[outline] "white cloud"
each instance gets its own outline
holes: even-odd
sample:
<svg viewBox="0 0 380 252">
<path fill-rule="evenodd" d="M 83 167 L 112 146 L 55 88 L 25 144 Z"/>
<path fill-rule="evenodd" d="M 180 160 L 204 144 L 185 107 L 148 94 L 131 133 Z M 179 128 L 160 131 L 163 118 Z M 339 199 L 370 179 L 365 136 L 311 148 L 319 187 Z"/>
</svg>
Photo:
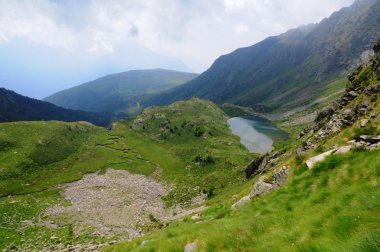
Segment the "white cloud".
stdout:
<svg viewBox="0 0 380 252">
<path fill-rule="evenodd" d="M 249 32 L 250 29 L 248 25 L 242 24 L 240 24 L 235 27 L 235 31 L 238 33 L 245 33 Z"/>
<path fill-rule="evenodd" d="M 268 36 L 278 34 L 296 26 L 318 21 L 344 6 L 351 4 L 354 0 L 316 0 L 312 1 L 296 0 L 148 0 L 91 0 L 87 1 L 9 0 L 0 0 L 0 43 L 12 43 L 13 38 L 26 38 L 37 43 L 66 50 L 80 54 L 118 54 L 118 48 L 126 47 L 132 43 L 138 43 L 158 53 L 172 57 L 180 58 L 192 68 L 197 71 L 205 70 L 219 55 L 227 53 L 239 47 L 251 45 Z"/>
</svg>

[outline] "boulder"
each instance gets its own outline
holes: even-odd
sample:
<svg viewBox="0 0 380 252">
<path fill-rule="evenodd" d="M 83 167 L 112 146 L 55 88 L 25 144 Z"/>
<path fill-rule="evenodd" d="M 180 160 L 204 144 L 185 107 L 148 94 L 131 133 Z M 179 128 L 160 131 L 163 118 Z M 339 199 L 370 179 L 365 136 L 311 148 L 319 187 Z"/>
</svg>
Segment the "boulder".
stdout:
<svg viewBox="0 0 380 252">
<path fill-rule="evenodd" d="M 317 115 L 317 116 L 315 120 L 315 122 L 319 122 L 326 118 L 328 118 L 332 115 L 333 115 L 335 111 L 334 110 L 333 108 L 329 107 L 324 109 Z"/>
<path fill-rule="evenodd" d="M 364 127 L 368 124 L 369 120 L 370 119 L 362 119 L 360 122 L 360 127 Z"/>
<path fill-rule="evenodd" d="M 338 149 L 332 149 L 332 150 L 325 152 L 321 154 L 308 159 L 306 162 L 306 164 L 310 170 L 311 169 L 315 166 L 316 163 L 323 161 L 329 156 L 337 150 Z"/>
<path fill-rule="evenodd" d="M 286 181 L 288 174 L 288 170 L 285 166 L 283 167 L 282 167 L 275 172 L 272 177 L 273 181 L 274 182 L 272 183 L 278 187 L 280 187 L 284 185 Z"/>
<path fill-rule="evenodd" d="M 368 135 L 361 135 L 359 138 L 359 140 L 361 140 L 368 143 L 372 144 L 376 144 L 376 143 L 380 142 L 380 135 L 376 136 Z"/>
<path fill-rule="evenodd" d="M 186 244 L 184 248 L 184 252 L 193 252 L 197 251 L 197 243 L 196 241 L 191 243 Z"/>
<path fill-rule="evenodd" d="M 371 94 L 375 94 L 380 92 L 380 84 L 376 84 L 372 86 L 367 89 L 367 93 L 371 95 Z"/>
<path fill-rule="evenodd" d="M 350 97 L 352 99 L 356 98 L 358 95 L 355 91 L 352 91 L 348 92 L 348 97 Z"/>
<path fill-rule="evenodd" d="M 246 177 L 247 179 L 251 177 L 259 168 L 265 157 L 266 156 L 262 156 L 258 158 L 251 161 L 250 165 L 249 163 L 245 170 Z"/>
<path fill-rule="evenodd" d="M 261 176 L 257 182 L 256 182 L 251 191 L 249 197 L 251 199 L 257 196 L 265 195 L 273 190 L 273 185 L 270 183 L 264 182 L 268 180 L 267 179 L 265 176 Z"/>
<path fill-rule="evenodd" d="M 240 207 L 244 205 L 248 202 L 249 202 L 251 198 L 250 199 L 250 195 L 248 195 L 242 198 L 237 202 L 235 203 L 231 206 L 231 210 L 233 210 Z"/>
<path fill-rule="evenodd" d="M 346 145 L 348 146 L 343 146 L 338 148 L 333 154 L 335 155 L 339 154 L 343 154 L 349 152 L 352 148 L 352 146 L 350 145 Z"/>
<path fill-rule="evenodd" d="M 266 167 L 268 163 L 268 159 L 269 158 L 265 157 L 258 168 L 258 172 L 264 172 L 266 169 Z"/>
<path fill-rule="evenodd" d="M 261 196 L 266 194 L 272 191 L 277 189 L 285 184 L 288 174 L 288 168 L 284 167 L 281 167 L 281 168 L 274 171 L 272 176 L 269 178 L 266 176 L 261 176 L 257 182 L 256 182 L 251 191 L 249 197 L 251 199 L 257 196 Z"/>
</svg>

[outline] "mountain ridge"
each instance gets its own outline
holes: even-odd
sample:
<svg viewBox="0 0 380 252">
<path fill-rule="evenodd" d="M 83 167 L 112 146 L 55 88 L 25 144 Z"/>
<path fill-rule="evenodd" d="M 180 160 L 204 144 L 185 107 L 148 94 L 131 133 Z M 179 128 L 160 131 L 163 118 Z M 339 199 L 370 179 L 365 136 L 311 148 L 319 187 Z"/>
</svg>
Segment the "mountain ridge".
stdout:
<svg viewBox="0 0 380 252">
<path fill-rule="evenodd" d="M 192 79 L 197 76 L 196 74 L 158 68 L 154 69 L 138 70 L 132 70 L 114 74 L 110 74 L 92 81 L 61 91 L 43 99 L 43 100 L 51 102 L 59 106 L 74 109 L 79 109 L 92 112 L 117 112 L 135 109 L 139 111 L 139 103 L 146 97 L 153 94 L 182 84 L 187 81 Z"/>
<path fill-rule="evenodd" d="M 0 122 L 27 121 L 59 120 L 64 121 L 87 121 L 99 126 L 108 126 L 111 120 L 111 116 L 107 114 L 93 113 L 62 108 L 51 103 L 23 96 L 13 91 L 4 88 L 0 88 Z"/>
<path fill-rule="evenodd" d="M 219 57 L 210 68 L 193 80 L 180 87 L 175 88 L 146 101 L 146 106 L 167 104 L 177 100 L 187 99 L 194 96 L 211 100 L 218 103 L 232 103 L 253 108 L 258 112 L 268 112 L 277 110 L 293 108 L 304 104 L 318 97 L 318 91 L 322 90 L 333 81 L 344 77 L 346 71 L 353 67 L 362 53 L 370 49 L 380 35 L 380 19 L 376 16 L 380 9 L 380 2 L 376 0 L 362 0 L 355 2 L 351 7 L 346 7 L 324 19 L 318 24 L 313 24 L 290 30 L 278 36 L 272 36 L 252 46 L 237 49 L 231 53 Z M 280 96 L 289 91 L 292 96 Z"/>
</svg>

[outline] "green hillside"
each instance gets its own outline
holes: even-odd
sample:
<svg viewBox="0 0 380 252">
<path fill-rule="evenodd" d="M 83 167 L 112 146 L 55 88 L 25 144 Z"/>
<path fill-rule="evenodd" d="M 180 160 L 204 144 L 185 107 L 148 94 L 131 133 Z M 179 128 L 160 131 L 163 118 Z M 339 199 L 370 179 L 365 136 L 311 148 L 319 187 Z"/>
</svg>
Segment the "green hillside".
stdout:
<svg viewBox="0 0 380 252">
<path fill-rule="evenodd" d="M 239 139 L 231 133 L 226 122 L 227 117 L 221 109 L 211 102 L 195 99 L 187 101 L 175 103 L 167 107 L 156 107 L 148 109 L 134 119 L 114 123 L 111 131 L 85 123 L 39 122 L 6 123 L 0 124 L 0 213 L 0 248 L 3 249 L 14 243 L 18 247 L 39 250 L 49 244 L 62 244 L 68 246 L 92 242 L 104 243 L 120 237 L 118 232 L 106 237 L 97 237 L 87 233 L 97 227 L 81 227 L 83 220 L 78 222 L 66 217 L 53 218 L 46 215 L 46 211 L 54 206 L 71 206 L 63 197 L 61 184 L 81 179 L 87 173 L 99 172 L 98 177 L 110 170 L 126 170 L 133 174 L 143 174 L 170 188 L 170 192 L 162 198 L 167 208 L 176 205 L 186 208 L 191 206 L 193 198 L 203 196 L 212 200 L 222 197 L 224 192 L 244 182 L 244 168 L 253 156 L 239 143 Z M 157 229 L 158 225 L 141 227 L 147 232 Z M 85 229 L 80 232 L 74 231 L 80 227 Z M 44 225 L 51 222 L 55 224 Z"/>
<path fill-rule="evenodd" d="M 104 113 L 93 113 L 61 108 L 49 103 L 23 96 L 9 90 L 0 87 L 0 122 L 25 121 L 44 121 L 48 120 L 73 121 L 87 121 L 99 126 L 108 126 L 111 121 L 111 115 Z"/>
<path fill-rule="evenodd" d="M 291 142 L 275 155 L 271 154 L 257 166 L 252 180 L 229 191 L 219 201 L 210 203 L 210 208 L 197 215 L 171 223 L 166 229 L 132 241 L 118 244 L 105 249 L 105 251 L 292 251 L 379 251 L 380 243 L 380 127 L 380 41 L 374 48 L 376 54 L 368 63 L 360 66 L 349 77 L 350 82 L 343 96 L 332 105 L 319 113 L 313 125 L 302 132 L 299 139 Z M 311 166 L 310 161 L 317 157 L 321 160 Z"/>
<path fill-rule="evenodd" d="M 94 112 L 122 112 L 134 114 L 141 111 L 141 105 L 142 100 L 153 94 L 178 86 L 189 81 L 197 76 L 196 74 L 160 69 L 153 69 L 151 70 L 138 70 L 130 71 L 109 75 L 98 79 L 54 94 L 44 99 L 47 101 L 62 107 Z"/>
</svg>

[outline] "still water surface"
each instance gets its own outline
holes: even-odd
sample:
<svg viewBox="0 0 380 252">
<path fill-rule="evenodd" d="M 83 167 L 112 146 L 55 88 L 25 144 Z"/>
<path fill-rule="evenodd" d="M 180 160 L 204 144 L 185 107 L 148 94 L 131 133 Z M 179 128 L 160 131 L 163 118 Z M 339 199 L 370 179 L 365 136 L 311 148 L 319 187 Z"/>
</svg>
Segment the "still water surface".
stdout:
<svg viewBox="0 0 380 252">
<path fill-rule="evenodd" d="M 254 116 L 245 116 L 243 117 L 237 117 L 229 119 L 228 123 L 233 133 L 241 138 L 241 143 L 251 152 L 263 154 L 270 152 L 274 149 L 273 144 L 274 141 L 283 141 L 289 139 L 289 134 L 275 127 L 270 121 L 260 117 Z"/>
</svg>

